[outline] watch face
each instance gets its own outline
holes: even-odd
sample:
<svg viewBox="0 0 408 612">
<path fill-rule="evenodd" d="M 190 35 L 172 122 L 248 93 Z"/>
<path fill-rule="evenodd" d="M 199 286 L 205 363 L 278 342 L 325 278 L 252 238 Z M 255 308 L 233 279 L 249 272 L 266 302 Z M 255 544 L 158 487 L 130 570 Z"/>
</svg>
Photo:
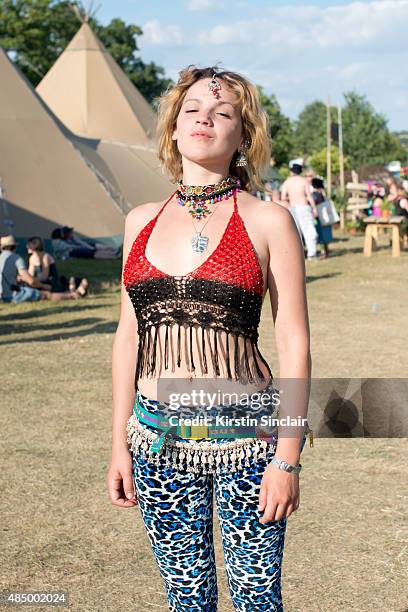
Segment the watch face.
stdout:
<svg viewBox="0 0 408 612">
<path fill-rule="evenodd" d="M 299 462 L 299 466 L 293 466 L 281 459 L 273 458 L 272 461 L 273 464 L 280 469 L 284 470 L 285 471 L 299 473 L 302 466 Z"/>
</svg>

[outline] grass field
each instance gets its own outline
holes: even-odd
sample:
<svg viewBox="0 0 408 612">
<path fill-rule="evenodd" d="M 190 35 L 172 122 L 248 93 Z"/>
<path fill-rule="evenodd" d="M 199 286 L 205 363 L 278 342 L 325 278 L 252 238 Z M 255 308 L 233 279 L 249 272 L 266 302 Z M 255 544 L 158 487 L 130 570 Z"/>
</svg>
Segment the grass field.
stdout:
<svg viewBox="0 0 408 612">
<path fill-rule="evenodd" d="M 2 500 L 1 590 L 68 591 L 72 611 L 129 611 L 168 610 L 162 582 L 151 553 L 138 508 L 123 510 L 110 505 L 105 488 L 105 476 L 110 454 L 111 399 L 111 348 L 119 314 L 119 291 L 120 261 L 60 262 L 60 273 L 86 274 L 90 281 L 90 295 L 84 301 L 0 306 L 2 391 L 1 496 Z M 365 612 L 370 611 L 405 612 L 408 607 L 406 583 L 408 542 L 406 480 L 407 439 L 316 439 L 313 448 L 307 444 L 302 455 L 301 505 L 288 521 L 282 580 L 285 612 Z M 337 232 L 331 259 L 306 264 L 314 377 L 408 377 L 408 252 L 397 259 L 392 258 L 386 237 L 380 241 L 381 247 L 370 259 L 362 256 L 363 237 L 343 237 Z M 266 297 L 262 316 L 260 348 L 277 376 L 278 368 L 270 306 Z M 219 529 L 215 524 L 220 601 L 219 612 L 233 611 L 223 567 Z"/>
</svg>

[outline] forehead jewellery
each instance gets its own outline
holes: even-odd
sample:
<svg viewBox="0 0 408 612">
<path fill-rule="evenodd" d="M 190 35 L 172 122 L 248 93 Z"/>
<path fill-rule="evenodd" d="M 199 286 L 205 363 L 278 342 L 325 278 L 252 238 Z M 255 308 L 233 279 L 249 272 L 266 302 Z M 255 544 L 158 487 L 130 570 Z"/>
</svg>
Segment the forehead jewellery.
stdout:
<svg viewBox="0 0 408 612">
<path fill-rule="evenodd" d="M 212 79 L 208 85 L 209 91 L 213 96 L 214 97 L 218 99 L 220 97 L 219 92 L 221 89 L 221 85 L 219 81 L 216 77 L 216 73 L 214 73 Z"/>
</svg>

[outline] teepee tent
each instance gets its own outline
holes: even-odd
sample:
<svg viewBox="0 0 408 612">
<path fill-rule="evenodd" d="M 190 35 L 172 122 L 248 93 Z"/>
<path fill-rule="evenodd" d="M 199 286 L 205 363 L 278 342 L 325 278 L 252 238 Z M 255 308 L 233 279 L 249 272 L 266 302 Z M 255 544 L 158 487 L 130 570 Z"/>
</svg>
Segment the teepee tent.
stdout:
<svg viewBox="0 0 408 612">
<path fill-rule="evenodd" d="M 106 184 L 111 193 L 123 200 L 125 206 L 130 209 L 144 202 L 167 199 L 176 188 L 163 173 L 154 148 L 137 145 L 133 146 L 120 143 L 112 143 L 104 141 L 94 141 L 77 137 L 72 140 L 91 168 Z"/>
<path fill-rule="evenodd" d="M 37 87 L 37 91 L 51 109 L 72 132 L 80 136 L 120 142 L 132 145 L 147 145 L 154 137 L 156 118 L 154 111 L 113 58 L 85 21 L 69 44 L 42 80 Z"/>
<path fill-rule="evenodd" d="M 80 153 L 74 146 L 69 133 L 40 98 L 30 84 L 14 65 L 5 52 L 0 48 L 0 180 L 2 187 L 0 203 L 0 231 L 2 235 L 11 232 L 21 239 L 36 234 L 48 239 L 53 228 L 59 225 L 72 225 L 78 234 L 87 237 L 119 242 L 123 241 L 124 217 L 128 211 L 121 206 L 121 202 L 112 196 L 98 177 L 85 162 Z"/>
<path fill-rule="evenodd" d="M 70 138 L 89 166 L 97 174 L 113 197 L 129 210 L 142 202 L 166 199 L 175 188 L 162 171 L 157 157 L 155 137 L 156 116 L 151 107 L 105 48 L 85 20 L 75 36 L 37 87 L 37 91 L 44 101 L 75 136 Z"/>
</svg>

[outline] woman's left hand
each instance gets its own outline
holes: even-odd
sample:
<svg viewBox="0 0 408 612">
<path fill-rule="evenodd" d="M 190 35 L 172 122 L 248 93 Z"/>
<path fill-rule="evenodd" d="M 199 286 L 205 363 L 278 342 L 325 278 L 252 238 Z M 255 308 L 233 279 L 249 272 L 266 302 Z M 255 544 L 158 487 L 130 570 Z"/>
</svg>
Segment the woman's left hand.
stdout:
<svg viewBox="0 0 408 612">
<path fill-rule="evenodd" d="M 270 463 L 265 470 L 260 487 L 258 510 L 265 513 L 258 521 L 263 524 L 272 521 L 280 520 L 285 517 L 288 518 L 299 506 L 300 497 L 299 484 L 299 475 L 279 469 Z"/>
</svg>

